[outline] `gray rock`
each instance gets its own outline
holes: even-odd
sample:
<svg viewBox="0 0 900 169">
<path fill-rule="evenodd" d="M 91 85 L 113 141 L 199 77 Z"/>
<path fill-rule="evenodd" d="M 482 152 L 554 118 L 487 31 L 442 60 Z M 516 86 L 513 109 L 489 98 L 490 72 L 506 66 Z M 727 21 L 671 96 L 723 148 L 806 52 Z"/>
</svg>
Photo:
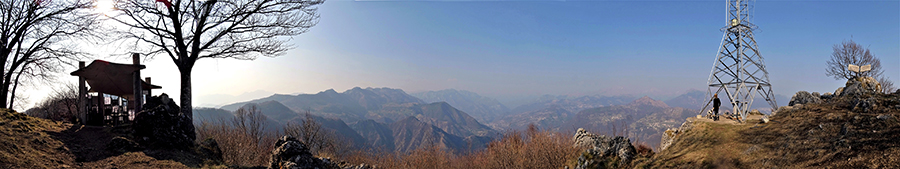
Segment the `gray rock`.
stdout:
<svg viewBox="0 0 900 169">
<path fill-rule="evenodd" d="M 834 97 L 835 95 L 830 92 L 828 92 L 824 93 L 824 94 L 820 96 L 820 99 L 826 100 L 824 99 L 830 99 Z"/>
<path fill-rule="evenodd" d="M 661 140 L 659 147 L 660 147 L 659 150 L 660 152 L 664 150 L 669 147 L 673 143 L 675 138 L 679 133 L 678 129 L 676 128 L 671 128 L 669 129 L 668 129 L 662 133 Z"/>
<path fill-rule="evenodd" d="M 822 101 L 819 97 L 817 92 L 813 92 L 813 94 L 811 94 L 805 91 L 799 91 L 793 95 L 788 105 L 790 106 L 794 106 L 798 104 L 821 103 Z"/>
<path fill-rule="evenodd" d="M 877 115 L 877 119 L 884 120 L 892 119 L 893 117 L 889 115 L 883 114 L 878 116 Z"/>
<path fill-rule="evenodd" d="M 340 167 L 327 158 L 316 158 L 309 152 L 309 148 L 304 144 L 295 138 L 290 136 L 284 136 L 276 142 L 274 150 L 273 149 L 269 164 L 269 169 L 336 169 Z"/>
<path fill-rule="evenodd" d="M 846 83 L 845 86 L 839 96 L 850 96 L 869 95 L 877 93 L 881 90 L 881 85 L 878 81 L 871 77 L 857 77 L 849 79 Z"/>
<path fill-rule="evenodd" d="M 591 168 L 596 168 L 606 161 L 602 159 L 617 158 L 619 167 L 628 165 L 633 160 L 637 153 L 630 141 L 630 139 L 620 136 L 612 137 L 592 134 L 580 128 L 574 136 L 575 146 L 586 146 L 587 150 L 585 152 L 586 154 L 590 154 L 590 158 L 583 155 L 578 159 L 576 169 Z"/>
<path fill-rule="evenodd" d="M 178 105 L 165 94 L 148 98 L 144 106 L 145 109 L 137 114 L 133 122 L 133 130 L 134 138 L 139 138 L 137 141 L 141 144 L 149 147 L 164 148 L 189 149 L 194 146 L 196 135 L 192 120 L 188 115 L 181 113 Z"/>
</svg>

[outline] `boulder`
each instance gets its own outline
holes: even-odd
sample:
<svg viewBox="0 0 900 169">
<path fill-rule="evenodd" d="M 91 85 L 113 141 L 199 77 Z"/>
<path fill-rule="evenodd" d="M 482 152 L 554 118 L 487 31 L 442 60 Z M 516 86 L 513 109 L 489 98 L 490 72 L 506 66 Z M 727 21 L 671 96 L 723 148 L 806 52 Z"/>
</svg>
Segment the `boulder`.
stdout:
<svg viewBox="0 0 900 169">
<path fill-rule="evenodd" d="M 842 93 L 844 89 L 844 87 L 839 87 L 839 88 L 835 90 L 834 95 L 835 96 L 841 96 Z"/>
<path fill-rule="evenodd" d="M 819 93 L 815 92 L 812 94 L 805 91 L 799 91 L 793 95 L 788 105 L 790 106 L 794 106 L 798 104 L 821 103 L 822 101 L 818 95 L 817 94 Z"/>
<path fill-rule="evenodd" d="M 850 79 L 846 82 L 845 86 L 841 92 L 840 92 L 839 96 L 850 96 L 869 95 L 877 93 L 881 90 L 881 85 L 875 78 L 869 77 L 856 77 Z M 834 92 L 837 93 L 839 92 Z"/>
<path fill-rule="evenodd" d="M 575 142 L 575 146 L 583 146 L 589 148 L 578 159 L 575 169 L 592 168 L 602 167 L 612 164 L 617 164 L 616 168 L 629 165 L 636 155 L 637 153 L 635 149 L 628 138 L 620 136 L 610 137 L 602 135 L 598 135 L 590 133 L 580 127 L 573 138 Z"/>
<path fill-rule="evenodd" d="M 309 149 L 305 144 L 293 137 L 289 136 L 284 136 L 275 142 L 275 148 L 273 149 L 269 164 L 269 169 L 331 169 L 340 168 L 340 167 L 327 158 L 316 158 L 310 153 Z"/>
<path fill-rule="evenodd" d="M 148 147 L 157 148 L 165 148 L 188 149 L 194 146 L 194 142 L 196 135 L 192 120 L 189 116 L 180 112 L 180 107 L 171 99 L 165 94 L 148 98 L 144 106 L 144 110 L 138 113 L 135 118 L 133 124 L 133 132 L 134 137 L 139 143 Z"/>
</svg>

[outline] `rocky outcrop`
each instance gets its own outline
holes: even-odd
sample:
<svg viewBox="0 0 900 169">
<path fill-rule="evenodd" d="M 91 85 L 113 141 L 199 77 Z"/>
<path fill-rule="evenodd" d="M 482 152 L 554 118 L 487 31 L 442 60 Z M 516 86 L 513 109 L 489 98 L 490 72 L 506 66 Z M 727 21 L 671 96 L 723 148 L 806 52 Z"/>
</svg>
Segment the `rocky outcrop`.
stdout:
<svg viewBox="0 0 900 169">
<path fill-rule="evenodd" d="M 822 103 L 822 100 L 816 91 L 812 94 L 806 91 L 799 91 L 793 95 L 788 105 L 790 106 L 794 106 L 797 104 Z"/>
<path fill-rule="evenodd" d="M 275 148 L 273 149 L 268 168 L 271 169 L 341 169 L 339 168 L 365 169 L 374 168 L 365 164 L 355 165 L 349 165 L 343 162 L 335 162 L 328 158 L 316 158 L 311 154 L 309 149 L 305 144 L 293 137 L 289 136 L 284 136 L 275 143 Z"/>
<path fill-rule="evenodd" d="M 628 138 L 620 136 L 611 137 L 593 134 L 583 129 L 579 128 L 573 138 L 575 142 L 575 146 L 588 148 L 578 159 L 575 169 L 607 167 L 612 167 L 617 168 L 628 165 L 634 158 L 638 154 Z"/>
<path fill-rule="evenodd" d="M 678 128 L 672 128 L 668 129 L 662 133 L 660 145 L 658 151 L 661 152 L 673 144 L 675 140 L 678 135 L 691 129 L 692 129 L 693 125 L 693 121 L 689 118 Z"/>
<path fill-rule="evenodd" d="M 149 147 L 166 148 L 187 149 L 193 147 L 196 136 L 195 130 L 191 118 L 186 114 L 182 114 L 178 105 L 165 94 L 148 98 L 144 107 L 145 109 L 136 115 L 133 126 L 134 136 L 135 140 L 141 144 Z"/>
<path fill-rule="evenodd" d="M 875 78 L 871 77 L 856 77 L 848 80 L 843 88 L 840 92 L 836 91 L 835 94 L 839 96 L 852 96 L 867 95 L 874 94 L 881 91 L 881 85 Z"/>
</svg>

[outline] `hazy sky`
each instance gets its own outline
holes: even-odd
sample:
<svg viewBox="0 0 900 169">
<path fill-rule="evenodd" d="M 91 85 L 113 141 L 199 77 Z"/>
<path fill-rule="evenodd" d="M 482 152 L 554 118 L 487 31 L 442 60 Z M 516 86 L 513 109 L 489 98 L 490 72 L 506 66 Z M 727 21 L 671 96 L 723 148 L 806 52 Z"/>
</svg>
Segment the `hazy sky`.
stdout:
<svg viewBox="0 0 900 169">
<path fill-rule="evenodd" d="M 725 26 L 725 1 L 710 1 L 342 1 L 330 0 L 319 8 L 320 22 L 307 33 L 294 37 L 289 41 L 296 47 L 284 56 L 247 61 L 205 59 L 199 61 L 194 69 L 194 105 L 219 105 L 226 101 L 248 100 L 276 93 L 314 93 L 332 88 L 340 92 L 356 86 L 400 88 L 410 92 L 452 88 L 472 91 L 486 96 L 503 98 L 547 94 L 628 94 L 670 97 L 692 88 L 704 90 L 723 34 L 719 29 Z M 831 92 L 845 83 L 825 76 L 825 63 L 831 55 L 833 45 L 851 39 L 869 48 L 882 62 L 886 76 L 896 82 L 900 80 L 900 1 L 756 1 L 753 22 L 759 26 L 755 38 L 768 69 L 775 93 L 789 96 L 800 90 Z M 153 78 L 154 83 L 163 86 L 161 91 L 177 97 L 179 84 L 177 70 L 167 57 L 157 57 L 141 74 Z M 131 60 L 106 58 L 123 63 Z"/>
</svg>

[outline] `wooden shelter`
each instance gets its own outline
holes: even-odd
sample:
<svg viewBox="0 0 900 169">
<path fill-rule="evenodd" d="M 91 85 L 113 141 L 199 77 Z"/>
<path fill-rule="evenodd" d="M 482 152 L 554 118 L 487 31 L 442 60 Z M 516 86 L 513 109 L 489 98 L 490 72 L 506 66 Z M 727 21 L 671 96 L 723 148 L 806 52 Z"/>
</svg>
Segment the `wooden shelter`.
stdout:
<svg viewBox="0 0 900 169">
<path fill-rule="evenodd" d="M 133 58 L 133 64 L 128 64 L 114 63 L 102 60 L 94 60 L 90 65 L 85 66 L 83 61 L 79 63 L 79 69 L 69 74 L 79 77 L 79 86 L 78 117 L 82 124 L 97 125 L 115 125 L 124 124 L 131 120 L 135 114 L 141 111 L 141 106 L 144 102 L 144 98 L 151 95 L 151 89 L 160 89 L 161 86 L 151 85 L 149 76 L 145 81 L 140 79 L 140 70 L 147 67 L 140 64 L 139 55 L 134 53 Z M 89 91 L 85 83 L 90 86 Z"/>
</svg>

